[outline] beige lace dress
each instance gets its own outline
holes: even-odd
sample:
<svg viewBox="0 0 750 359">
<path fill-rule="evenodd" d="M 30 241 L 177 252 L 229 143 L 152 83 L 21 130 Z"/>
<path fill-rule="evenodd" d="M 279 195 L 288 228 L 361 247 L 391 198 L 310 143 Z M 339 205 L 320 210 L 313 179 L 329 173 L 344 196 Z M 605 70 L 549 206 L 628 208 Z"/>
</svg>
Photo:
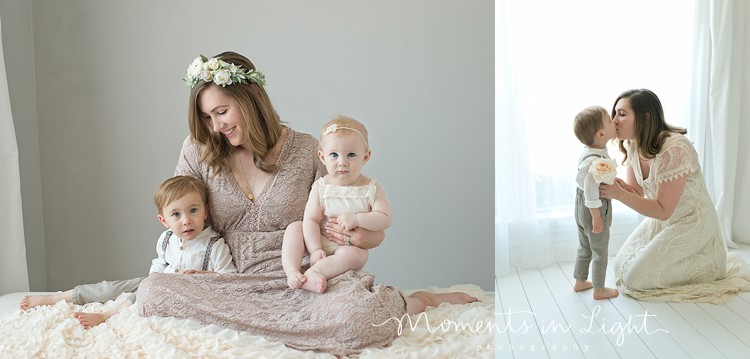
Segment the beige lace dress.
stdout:
<svg viewBox="0 0 750 359">
<path fill-rule="evenodd" d="M 647 218 L 636 228 L 620 249 L 613 263 L 618 287 L 621 292 L 637 299 L 682 302 L 710 302 L 722 305 L 732 299 L 732 294 L 742 290 L 750 290 L 750 280 L 747 263 L 738 258 L 728 256 L 714 207 L 705 185 L 694 147 L 684 135 L 675 134 L 670 136 L 652 162 L 649 177 L 644 180 L 637 154 L 629 149 L 627 165 L 631 167 L 639 184 L 648 198 L 655 198 L 658 185 L 682 176 L 687 176 L 686 184 L 672 217 L 665 221 Z"/>
<path fill-rule="evenodd" d="M 214 274 L 191 275 L 155 274 L 145 279 L 140 285 L 137 294 L 139 311 L 142 316 L 167 316 L 192 319 L 200 322 L 249 332 L 297 349 L 313 349 L 340 355 L 356 353 L 365 348 L 388 346 L 397 335 L 396 321 L 391 317 L 400 318 L 405 314 L 405 301 L 401 292 L 392 287 L 375 285 L 373 274 L 351 271 L 330 280 L 324 294 L 288 289 L 280 258 L 283 233 L 287 225 L 302 218 L 309 191 L 315 179 L 325 174 L 325 168 L 317 158 L 318 141 L 314 137 L 290 130 L 277 162 L 278 169 L 253 203 L 241 191 L 233 175 L 227 172 L 212 177 L 207 165 L 200 162 L 199 147 L 186 138 L 175 174 L 194 176 L 203 181 L 209 189 L 209 206 L 213 228 L 222 234 L 230 248 L 239 274 L 220 275 Z"/>
</svg>

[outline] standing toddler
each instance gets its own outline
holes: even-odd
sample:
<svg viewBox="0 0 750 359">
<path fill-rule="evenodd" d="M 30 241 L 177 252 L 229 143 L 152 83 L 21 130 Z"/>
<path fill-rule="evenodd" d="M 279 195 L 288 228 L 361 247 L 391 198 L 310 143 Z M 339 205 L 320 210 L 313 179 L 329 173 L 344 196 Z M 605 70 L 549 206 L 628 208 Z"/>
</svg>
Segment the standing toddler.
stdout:
<svg viewBox="0 0 750 359">
<path fill-rule="evenodd" d="M 599 183 L 605 182 L 614 183 L 616 163 L 610 159 L 606 147 L 607 143 L 618 135 L 610 116 L 604 108 L 599 106 L 592 106 L 581 111 L 574 119 L 574 134 L 585 146 L 579 159 L 575 209 L 575 217 L 578 230 L 579 244 L 574 271 L 575 284 L 573 289 L 577 292 L 594 287 L 593 299 L 605 299 L 618 296 L 618 289 L 604 287 L 608 258 L 609 230 L 612 218 L 611 199 L 600 199 Z M 588 280 L 590 265 L 593 283 Z"/>
</svg>

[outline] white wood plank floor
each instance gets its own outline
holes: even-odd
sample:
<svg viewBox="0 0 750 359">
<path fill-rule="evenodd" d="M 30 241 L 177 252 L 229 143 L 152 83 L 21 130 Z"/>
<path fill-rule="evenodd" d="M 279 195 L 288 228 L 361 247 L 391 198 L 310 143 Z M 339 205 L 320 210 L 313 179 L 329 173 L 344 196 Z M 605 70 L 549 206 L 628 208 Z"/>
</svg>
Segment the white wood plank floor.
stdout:
<svg viewBox="0 0 750 359">
<path fill-rule="evenodd" d="M 700 303 L 674 303 L 638 301 L 623 295 L 607 300 L 593 300 L 591 290 L 575 293 L 572 289 L 573 262 L 559 262 L 544 269 L 515 269 L 509 274 L 496 278 L 495 318 L 498 329 L 495 338 L 495 358 L 587 358 L 606 359 L 613 358 L 640 359 L 653 358 L 750 359 L 750 292 L 742 292 L 724 306 Z M 740 249 L 730 251 L 750 262 L 750 246 L 743 245 Z M 607 287 L 615 287 L 610 259 L 610 266 L 606 280 Z"/>
</svg>

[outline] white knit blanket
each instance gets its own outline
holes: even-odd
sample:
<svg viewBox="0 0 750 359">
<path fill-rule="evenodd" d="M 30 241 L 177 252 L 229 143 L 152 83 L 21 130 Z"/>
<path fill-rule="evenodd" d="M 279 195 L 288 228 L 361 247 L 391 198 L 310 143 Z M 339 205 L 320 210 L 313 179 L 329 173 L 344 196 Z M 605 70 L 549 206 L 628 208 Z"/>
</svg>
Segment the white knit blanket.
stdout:
<svg viewBox="0 0 750 359">
<path fill-rule="evenodd" d="M 100 325 L 91 329 L 84 329 L 72 315 L 76 311 L 103 312 L 127 299 L 127 293 L 115 300 L 103 304 L 93 303 L 80 306 L 61 301 L 52 306 L 37 307 L 27 312 L 19 310 L 9 317 L 0 320 L 0 352 L 3 357 L 22 358 L 32 357 L 47 358 L 235 358 L 334 358 L 331 354 L 308 351 L 304 352 L 289 348 L 280 343 L 268 341 L 261 337 L 212 325 L 205 326 L 191 320 L 154 317 L 145 318 L 137 315 L 135 305 L 130 306 Z M 494 318 L 494 297 L 474 285 L 460 285 L 445 289 L 426 289 L 431 292 L 462 291 L 479 298 L 482 302 L 463 305 L 444 304 L 420 314 L 393 319 L 401 322 L 402 333 L 389 348 L 365 350 L 354 358 L 441 358 L 458 357 L 493 358 Z"/>
</svg>

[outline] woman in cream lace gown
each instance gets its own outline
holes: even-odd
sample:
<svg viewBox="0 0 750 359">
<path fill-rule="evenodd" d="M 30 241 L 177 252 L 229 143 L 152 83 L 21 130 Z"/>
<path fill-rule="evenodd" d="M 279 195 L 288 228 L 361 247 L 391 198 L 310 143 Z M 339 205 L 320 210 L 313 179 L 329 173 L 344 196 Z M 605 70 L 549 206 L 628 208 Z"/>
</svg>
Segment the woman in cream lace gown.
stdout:
<svg viewBox="0 0 750 359">
<path fill-rule="evenodd" d="M 191 88 L 189 111 L 190 137 L 185 139 L 175 174 L 197 177 L 209 190 L 209 211 L 213 227 L 223 235 L 230 248 L 239 274 L 152 275 L 141 282 L 136 296 L 140 314 L 193 319 L 205 324 L 212 324 L 244 331 L 299 349 L 319 350 L 341 355 L 356 353 L 365 348 L 388 346 L 397 335 L 397 321 L 406 313 L 416 313 L 443 302 L 468 303 L 477 300 L 463 293 L 433 293 L 419 292 L 406 296 L 394 287 L 374 284 L 374 277 L 369 273 L 350 271 L 330 280 L 325 294 L 289 289 L 280 256 L 284 231 L 290 223 L 301 220 L 313 181 L 326 174 L 325 166 L 317 159 L 318 141 L 313 136 L 297 132 L 281 123 L 263 87 L 265 78 L 246 57 L 235 53 L 227 52 L 210 59 L 200 56 L 190 66 L 185 80 Z M 379 245 L 385 235 L 360 229 L 345 231 L 334 222 L 326 225 L 330 228 L 329 239 L 341 245 L 349 244 L 368 249 Z"/>
<path fill-rule="evenodd" d="M 602 197 L 616 199 L 647 217 L 634 231 L 620 249 L 613 263 L 618 287 L 621 292 L 636 299 L 683 302 L 708 302 L 723 304 L 729 301 L 734 293 L 743 290 L 750 290 L 750 278 L 747 265 L 740 259 L 728 256 L 714 207 L 707 191 L 694 147 L 684 135 L 686 130 L 668 125 L 665 121 L 661 104 L 657 96 L 648 89 L 628 90 L 617 98 L 611 116 L 617 128 L 621 151 L 626 154 L 627 179 L 610 186 L 601 185 Z"/>
</svg>

